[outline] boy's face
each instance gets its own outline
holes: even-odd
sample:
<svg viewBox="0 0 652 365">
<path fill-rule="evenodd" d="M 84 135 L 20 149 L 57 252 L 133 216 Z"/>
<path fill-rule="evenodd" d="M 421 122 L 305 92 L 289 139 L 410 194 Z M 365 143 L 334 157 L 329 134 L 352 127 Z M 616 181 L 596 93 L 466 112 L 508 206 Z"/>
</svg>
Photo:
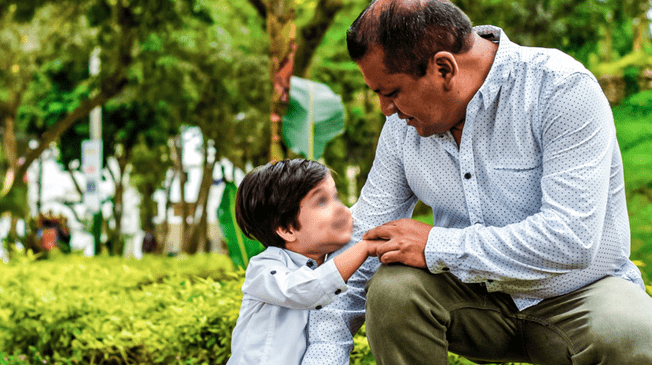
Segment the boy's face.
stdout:
<svg viewBox="0 0 652 365">
<path fill-rule="evenodd" d="M 352 218 L 349 209 L 340 202 L 333 178 L 329 174 L 301 200 L 298 221 L 300 229 L 293 228 L 280 234 L 286 241 L 286 249 L 302 254 L 315 260 L 321 265 L 325 255 L 335 251 L 349 242 L 351 238 L 352 226 Z"/>
</svg>

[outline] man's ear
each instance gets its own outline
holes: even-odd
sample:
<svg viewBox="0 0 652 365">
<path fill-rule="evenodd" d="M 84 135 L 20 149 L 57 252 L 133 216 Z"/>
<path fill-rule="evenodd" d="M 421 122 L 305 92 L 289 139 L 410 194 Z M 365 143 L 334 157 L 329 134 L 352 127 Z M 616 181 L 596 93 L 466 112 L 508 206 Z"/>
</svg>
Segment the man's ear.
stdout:
<svg viewBox="0 0 652 365">
<path fill-rule="evenodd" d="M 459 67 L 453 54 L 445 51 L 441 51 L 433 55 L 428 66 L 428 73 L 433 73 L 430 75 L 442 80 L 444 89 L 448 91 L 453 90 L 454 80 L 459 72 Z"/>
<path fill-rule="evenodd" d="M 278 228 L 277 228 L 276 232 L 281 238 L 287 242 L 294 242 L 296 239 L 295 230 L 291 227 L 288 228 L 284 227 L 280 227 Z"/>
</svg>

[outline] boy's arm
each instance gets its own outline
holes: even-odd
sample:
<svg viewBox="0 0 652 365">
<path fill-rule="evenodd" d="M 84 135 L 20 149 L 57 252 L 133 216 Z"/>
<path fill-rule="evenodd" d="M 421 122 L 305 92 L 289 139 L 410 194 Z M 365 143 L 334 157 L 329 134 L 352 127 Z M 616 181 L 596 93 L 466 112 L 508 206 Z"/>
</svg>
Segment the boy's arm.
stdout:
<svg viewBox="0 0 652 365">
<path fill-rule="evenodd" d="M 265 260 L 252 260 L 247 269 L 247 277 L 242 287 L 243 292 L 263 302 L 282 307 L 299 310 L 313 309 L 324 306 L 330 303 L 340 294 L 347 290 L 347 286 L 337 268 L 332 260 L 321 265 L 314 270 L 307 265 L 294 269 L 290 269 L 281 262 L 269 258 Z"/>
<path fill-rule="evenodd" d="M 337 256 L 333 260 L 342 278 L 345 282 L 348 281 L 351 276 L 365 261 L 370 256 L 376 256 L 376 241 L 362 240 L 353 246 Z"/>
</svg>

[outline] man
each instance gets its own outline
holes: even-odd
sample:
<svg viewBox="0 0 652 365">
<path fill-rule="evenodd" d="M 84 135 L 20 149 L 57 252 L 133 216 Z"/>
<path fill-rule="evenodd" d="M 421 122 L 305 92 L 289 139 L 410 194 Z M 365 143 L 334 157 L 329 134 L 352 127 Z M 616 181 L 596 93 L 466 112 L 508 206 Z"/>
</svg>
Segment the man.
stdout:
<svg viewBox="0 0 652 365">
<path fill-rule="evenodd" d="M 368 86 L 378 94 L 382 111 L 388 117 L 378 142 L 374 164 L 357 204 L 352 209 L 355 227 L 353 239 L 386 240 L 376 251 L 380 259 L 370 258 L 349 281 L 349 291 L 334 303 L 310 314 L 310 344 L 302 364 L 347 364 L 352 345 L 351 334 L 357 331 L 366 317 L 368 339 L 377 364 L 446 364 L 448 350 L 478 362 L 516 361 L 543 364 L 652 364 L 652 299 L 644 292 L 640 272 L 629 259 L 630 239 L 621 160 L 610 107 L 595 78 L 577 61 L 557 50 L 522 47 L 512 43 L 500 28 L 489 26 L 472 28 L 468 17 L 450 2 L 439 0 L 375 0 L 352 25 L 347 34 L 349 53 L 359 66 Z M 408 219 L 418 199 L 433 208 L 433 227 Z"/>
</svg>

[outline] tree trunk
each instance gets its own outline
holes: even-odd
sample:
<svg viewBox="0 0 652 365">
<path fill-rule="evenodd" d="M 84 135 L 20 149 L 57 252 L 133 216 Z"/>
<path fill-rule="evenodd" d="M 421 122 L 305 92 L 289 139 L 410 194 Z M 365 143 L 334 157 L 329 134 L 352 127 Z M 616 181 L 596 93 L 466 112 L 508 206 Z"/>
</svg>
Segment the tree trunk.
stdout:
<svg viewBox="0 0 652 365">
<path fill-rule="evenodd" d="M 342 0 L 319 0 L 312 18 L 309 23 L 302 27 L 298 33 L 297 42 L 297 49 L 294 68 L 294 75 L 305 77 L 315 52 L 321 43 L 327 31 L 335 19 L 336 14 L 344 7 Z"/>
<path fill-rule="evenodd" d="M 168 212 L 172 206 L 170 198 L 171 198 L 171 189 L 176 173 L 172 177 L 169 183 L 165 188 L 166 195 L 164 215 L 164 219 L 162 224 L 161 233 L 162 239 L 157 241 L 162 243 L 157 248 L 156 254 L 162 254 L 167 246 L 168 242 L 169 228 Z M 172 151 L 172 156 L 174 153 Z"/>
<path fill-rule="evenodd" d="M 112 232 L 111 236 L 109 240 L 111 247 L 109 251 L 112 255 L 117 255 L 122 256 L 124 253 L 124 242 L 121 230 L 121 223 L 123 212 L 124 182 L 125 173 L 128 159 L 125 153 L 124 155 L 117 158 L 119 169 L 117 177 L 112 175 L 114 179 L 115 189 L 115 193 L 113 201 L 113 216 L 115 220 L 115 228 Z"/>
<path fill-rule="evenodd" d="M 341 0 L 319 0 L 314 11 L 313 16 L 307 24 L 298 32 L 297 49 L 293 74 L 299 76 L 306 77 L 310 65 L 315 52 L 320 44 L 329 28 L 333 23 L 338 12 L 344 8 L 344 2 Z M 249 0 L 249 2 L 255 9 L 262 19 L 268 19 L 268 8 L 263 0 Z"/>
<path fill-rule="evenodd" d="M 8 164 L 8 169 L 6 173 L 2 191 L 0 198 L 7 196 L 8 191 L 14 184 L 14 180 L 16 177 L 18 156 L 15 132 L 14 118 L 13 115 L 6 115 L 3 121 L 4 123 L 3 140 L 4 151 Z M 12 257 L 15 250 L 15 245 L 17 238 L 17 224 L 18 218 L 13 210 L 8 210 L 11 216 L 10 225 L 10 230 L 6 242 L 5 247 L 10 258 Z M 27 201 L 24 202 L 26 208 L 28 206 Z M 22 177 L 20 177 L 20 183 L 22 183 Z M 17 204 L 17 202 L 13 202 L 13 204 Z"/>
<path fill-rule="evenodd" d="M 188 205 L 186 202 L 185 194 L 186 176 L 183 167 L 183 162 L 182 157 L 183 151 L 183 147 L 181 143 L 181 136 L 177 136 L 174 141 L 173 146 L 173 157 L 175 168 L 179 177 L 180 191 L 180 199 L 179 203 L 181 207 L 181 215 L 182 219 L 180 231 L 180 241 L 178 245 L 179 249 L 183 248 L 186 241 L 188 226 L 187 220 L 188 216 Z"/>
<path fill-rule="evenodd" d="M 187 244 L 184 251 L 190 254 L 196 254 L 202 242 L 206 243 L 207 233 L 207 212 L 206 212 L 209 194 L 213 179 L 213 172 L 217 159 L 212 159 L 214 160 L 208 163 L 208 145 L 205 140 L 204 145 L 204 166 L 202 179 L 193 217 L 193 224 L 190 229 L 188 236 Z"/>
<path fill-rule="evenodd" d="M 281 135 L 282 119 L 289 103 L 290 80 L 294 67 L 294 59 L 297 47 L 295 39 L 294 10 L 294 0 L 269 0 L 267 10 L 267 28 L 270 38 L 270 70 L 272 86 L 272 91 L 270 119 L 271 127 L 270 160 L 280 160 L 284 158 L 281 142 Z"/>
<path fill-rule="evenodd" d="M 65 168 L 68 172 L 75 188 L 75 189 L 83 200 L 84 192 L 81 187 L 81 186 L 74 175 L 75 170 L 72 169 L 68 166 L 65 167 Z"/>
<path fill-rule="evenodd" d="M 645 12 L 632 20 L 633 34 L 633 52 L 638 52 L 643 49 L 643 45 L 648 36 L 649 21 Z"/>
<path fill-rule="evenodd" d="M 6 116 L 3 121 L 3 129 L 4 127 L 3 136 L 3 144 L 5 155 L 7 159 L 9 166 L 9 170 L 15 173 L 17 166 L 17 162 L 18 158 L 17 153 L 16 138 L 15 134 L 14 117 L 12 116 Z"/>
</svg>

